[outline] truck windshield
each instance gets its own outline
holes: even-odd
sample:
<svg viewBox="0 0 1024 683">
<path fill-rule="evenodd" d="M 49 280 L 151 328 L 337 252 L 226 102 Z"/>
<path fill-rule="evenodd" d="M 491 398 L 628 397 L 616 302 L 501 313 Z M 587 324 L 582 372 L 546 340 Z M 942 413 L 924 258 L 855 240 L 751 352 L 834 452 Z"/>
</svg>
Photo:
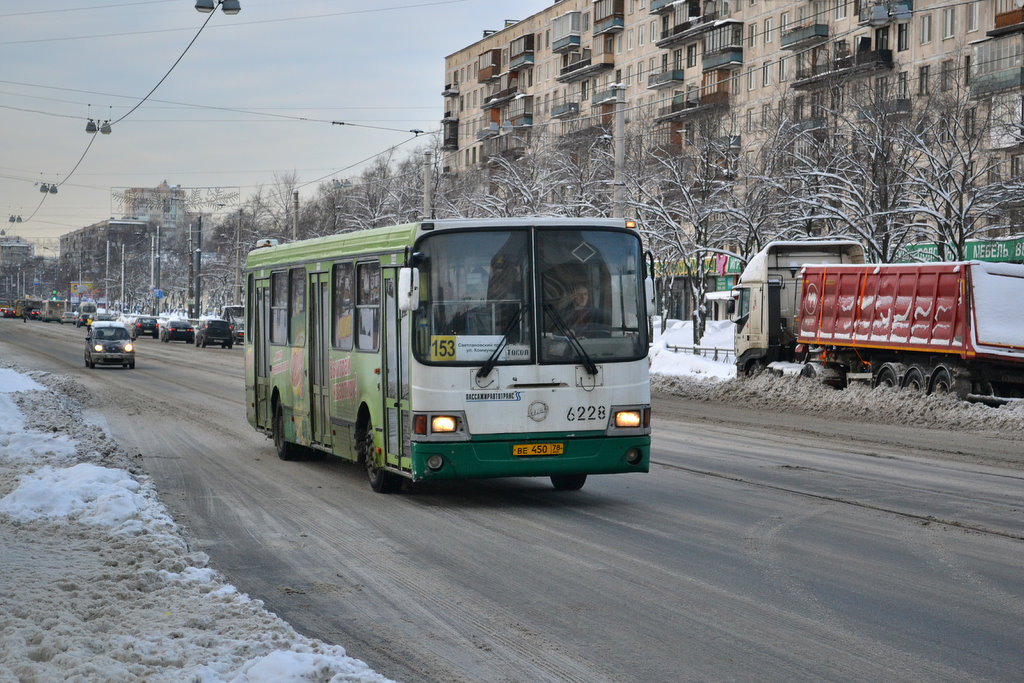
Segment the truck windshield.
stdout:
<svg viewBox="0 0 1024 683">
<path fill-rule="evenodd" d="M 415 314 L 414 355 L 423 362 L 467 365 L 547 363 L 584 363 L 587 356 L 598 362 L 641 359 L 647 352 L 646 326 L 642 314 L 639 239 L 632 233 L 595 229 L 539 227 L 503 230 L 442 232 L 422 238 L 416 249 L 421 253 L 421 303 Z"/>
</svg>

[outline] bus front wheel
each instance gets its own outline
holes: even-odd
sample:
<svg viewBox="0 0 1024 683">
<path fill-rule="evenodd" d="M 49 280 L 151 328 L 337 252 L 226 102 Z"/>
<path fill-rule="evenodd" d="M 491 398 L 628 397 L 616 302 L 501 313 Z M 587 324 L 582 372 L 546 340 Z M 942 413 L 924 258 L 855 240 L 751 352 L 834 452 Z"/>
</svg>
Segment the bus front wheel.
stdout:
<svg viewBox="0 0 1024 683">
<path fill-rule="evenodd" d="M 365 468 L 371 488 L 378 493 L 391 493 L 397 491 L 400 483 L 398 477 L 384 468 L 376 466 L 375 457 L 375 448 L 372 424 L 368 421 L 359 432 L 357 446 Z"/>
<path fill-rule="evenodd" d="M 571 475 L 551 475 L 551 481 L 555 489 L 561 491 L 567 491 L 578 490 L 582 488 L 587 478 L 587 474 L 575 474 Z"/>
</svg>

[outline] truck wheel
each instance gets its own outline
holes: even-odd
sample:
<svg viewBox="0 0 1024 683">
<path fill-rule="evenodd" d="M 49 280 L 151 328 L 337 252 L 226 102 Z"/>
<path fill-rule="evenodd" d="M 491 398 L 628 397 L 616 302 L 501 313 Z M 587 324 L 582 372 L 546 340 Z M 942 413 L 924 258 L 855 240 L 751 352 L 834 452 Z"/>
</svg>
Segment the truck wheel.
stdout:
<svg viewBox="0 0 1024 683">
<path fill-rule="evenodd" d="M 894 369 L 890 365 L 886 364 L 882 366 L 875 379 L 874 385 L 876 388 L 880 387 L 893 389 L 899 386 L 897 377 Z"/>
<path fill-rule="evenodd" d="M 906 373 L 903 378 L 902 387 L 909 390 L 919 393 L 924 393 L 927 388 L 927 384 L 921 368 L 917 366 L 912 366 Z"/>
<path fill-rule="evenodd" d="M 585 483 L 587 476 L 586 474 L 576 474 L 572 475 L 551 475 L 550 479 L 555 489 L 561 491 L 572 491 L 581 489 Z"/>
</svg>

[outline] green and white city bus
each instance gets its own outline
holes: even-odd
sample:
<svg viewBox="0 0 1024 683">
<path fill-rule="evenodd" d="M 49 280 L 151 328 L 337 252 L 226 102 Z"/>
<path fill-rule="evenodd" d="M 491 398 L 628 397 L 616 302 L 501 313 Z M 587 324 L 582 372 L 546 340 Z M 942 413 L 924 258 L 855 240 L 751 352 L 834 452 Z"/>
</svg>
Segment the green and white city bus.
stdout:
<svg viewBox="0 0 1024 683">
<path fill-rule="evenodd" d="M 298 458 L 307 447 L 363 464 L 375 491 L 395 491 L 404 481 L 548 475 L 556 489 L 579 489 L 589 474 L 649 471 L 650 397 L 648 370 L 648 310 L 653 308 L 652 258 L 645 259 L 634 222 L 609 219 L 512 218 L 441 220 L 374 229 L 253 249 L 246 260 L 246 324 L 245 353 L 247 418 L 254 427 L 273 436 L 278 455 L 285 460 Z"/>
</svg>

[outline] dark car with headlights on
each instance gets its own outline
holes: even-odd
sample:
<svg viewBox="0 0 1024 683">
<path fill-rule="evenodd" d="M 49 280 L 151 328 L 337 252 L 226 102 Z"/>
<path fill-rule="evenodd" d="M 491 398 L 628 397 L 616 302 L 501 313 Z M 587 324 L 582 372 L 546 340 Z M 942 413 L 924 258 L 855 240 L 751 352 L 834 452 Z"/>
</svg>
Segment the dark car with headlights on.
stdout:
<svg viewBox="0 0 1024 683">
<path fill-rule="evenodd" d="M 132 326 L 132 337 L 136 338 L 142 335 L 150 336 L 155 339 L 159 338 L 159 329 L 158 320 L 154 317 L 138 316 Z"/>
<path fill-rule="evenodd" d="M 160 329 L 160 340 L 165 343 L 178 340 L 188 343 L 193 343 L 194 339 L 194 329 L 192 325 L 188 320 L 176 319 L 168 320 Z"/>
<path fill-rule="evenodd" d="M 198 322 L 195 332 L 195 345 L 204 348 L 209 344 L 218 344 L 223 348 L 231 348 L 233 344 L 233 336 L 231 326 L 226 320 L 216 319 L 203 319 Z"/>
<path fill-rule="evenodd" d="M 84 358 L 86 367 L 93 368 L 98 364 L 116 364 L 126 368 L 135 368 L 135 351 L 128 328 L 124 323 L 113 321 L 95 321 L 90 328 L 86 336 Z"/>
</svg>

